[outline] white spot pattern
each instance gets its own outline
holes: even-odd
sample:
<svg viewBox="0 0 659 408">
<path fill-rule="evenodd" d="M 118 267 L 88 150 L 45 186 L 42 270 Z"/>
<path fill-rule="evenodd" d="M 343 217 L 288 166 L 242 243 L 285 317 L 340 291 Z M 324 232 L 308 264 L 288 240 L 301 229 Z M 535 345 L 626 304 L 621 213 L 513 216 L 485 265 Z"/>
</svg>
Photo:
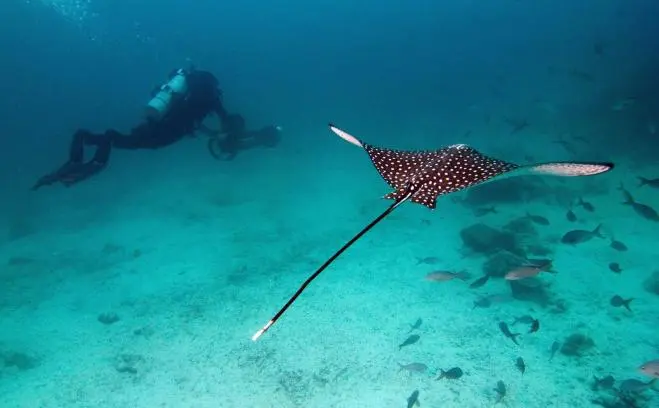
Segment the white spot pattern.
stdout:
<svg viewBox="0 0 659 408">
<path fill-rule="evenodd" d="M 385 149 L 365 144 L 363 146 L 381 176 L 395 190 L 384 197 L 396 200 L 405 196 L 412 189 L 411 201 L 425 206 L 431 209 L 435 209 L 437 196 L 455 192 L 486 181 L 501 174 L 517 169 L 518 165 L 488 157 L 465 145 L 454 145 L 434 151 L 405 151 Z"/>
</svg>

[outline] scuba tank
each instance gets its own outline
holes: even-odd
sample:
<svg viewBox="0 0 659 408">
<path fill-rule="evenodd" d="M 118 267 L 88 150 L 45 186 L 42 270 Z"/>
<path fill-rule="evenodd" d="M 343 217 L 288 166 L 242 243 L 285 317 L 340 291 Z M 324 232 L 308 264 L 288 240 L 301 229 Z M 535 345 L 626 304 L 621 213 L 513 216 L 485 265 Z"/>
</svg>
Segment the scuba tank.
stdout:
<svg viewBox="0 0 659 408">
<path fill-rule="evenodd" d="M 161 86 L 157 89 L 154 97 L 147 103 L 146 110 L 146 116 L 150 119 L 160 119 L 168 112 L 171 107 L 174 98 L 186 94 L 188 90 L 188 86 L 186 77 L 188 72 L 184 69 L 178 69 L 171 74 L 169 81 Z"/>
</svg>

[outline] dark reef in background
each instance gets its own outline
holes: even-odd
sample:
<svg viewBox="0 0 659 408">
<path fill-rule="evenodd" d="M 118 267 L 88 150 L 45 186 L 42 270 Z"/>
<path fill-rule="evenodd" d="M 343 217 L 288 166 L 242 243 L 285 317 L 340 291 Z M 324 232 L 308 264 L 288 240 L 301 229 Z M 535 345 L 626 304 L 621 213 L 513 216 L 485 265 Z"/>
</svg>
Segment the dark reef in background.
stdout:
<svg viewBox="0 0 659 408">
<path fill-rule="evenodd" d="M 573 333 L 565 339 L 562 346 L 560 350 L 562 354 L 569 356 L 578 357 L 582 356 L 592 348 L 595 346 L 594 341 L 589 337 L 581 333 Z"/>
<path fill-rule="evenodd" d="M 644 289 L 648 292 L 657 295 L 659 295 L 659 270 L 655 270 L 649 277 L 644 280 L 643 285 Z"/>
<path fill-rule="evenodd" d="M 526 261 L 525 257 L 516 254 L 505 250 L 501 250 L 488 257 L 488 258 L 483 264 L 482 269 L 484 274 L 493 277 L 502 278 L 511 270 L 524 264 Z"/>
<path fill-rule="evenodd" d="M 539 199 L 545 199 L 550 192 L 550 188 L 540 177 L 534 176 L 524 176 L 496 181 L 473 187 L 466 192 L 463 202 L 468 205 L 476 207 L 478 206 L 497 203 L 521 203 Z"/>
<path fill-rule="evenodd" d="M 524 256 L 524 252 L 518 246 L 516 240 L 515 235 L 509 232 L 503 232 L 482 223 L 477 223 L 465 228 L 460 231 L 460 236 L 463 242 L 463 246 L 475 252 L 483 254 L 491 254 L 503 250 L 522 256 Z"/>
<path fill-rule="evenodd" d="M 552 301 L 551 295 L 547 289 L 547 284 L 540 278 L 533 277 L 515 281 L 509 281 L 509 285 L 512 293 L 513 298 L 518 300 L 532 302 L 544 307 L 548 306 Z"/>
</svg>

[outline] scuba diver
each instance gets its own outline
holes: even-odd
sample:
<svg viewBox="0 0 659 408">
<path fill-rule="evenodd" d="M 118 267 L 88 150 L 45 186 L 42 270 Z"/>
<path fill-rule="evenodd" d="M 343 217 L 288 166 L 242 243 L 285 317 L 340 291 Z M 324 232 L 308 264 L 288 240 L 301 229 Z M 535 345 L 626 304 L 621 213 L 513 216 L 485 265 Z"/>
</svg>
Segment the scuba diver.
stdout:
<svg viewBox="0 0 659 408">
<path fill-rule="evenodd" d="M 111 129 L 99 134 L 82 129 L 76 131 L 70 144 L 68 161 L 55 171 L 40 178 L 33 187 L 33 190 L 58 182 L 69 186 L 97 174 L 106 167 L 112 148 L 123 149 L 153 149 L 168 146 L 199 130 L 210 135 L 208 148 L 215 158 L 221 160 L 232 160 L 239 151 L 258 146 L 273 147 L 279 144 L 281 128 L 277 126 L 269 126 L 253 131 L 246 131 L 245 121 L 241 115 L 227 113 L 221 101 L 222 92 L 218 86 L 218 80 L 209 72 L 192 68 L 174 70 L 168 82 L 160 87 L 155 95 L 147 104 L 145 121 L 136 127 L 127 135 Z M 218 131 L 213 131 L 202 124 L 208 114 L 217 114 L 222 128 Z M 84 149 L 86 145 L 96 146 L 95 155 L 88 161 L 84 162 Z"/>
</svg>

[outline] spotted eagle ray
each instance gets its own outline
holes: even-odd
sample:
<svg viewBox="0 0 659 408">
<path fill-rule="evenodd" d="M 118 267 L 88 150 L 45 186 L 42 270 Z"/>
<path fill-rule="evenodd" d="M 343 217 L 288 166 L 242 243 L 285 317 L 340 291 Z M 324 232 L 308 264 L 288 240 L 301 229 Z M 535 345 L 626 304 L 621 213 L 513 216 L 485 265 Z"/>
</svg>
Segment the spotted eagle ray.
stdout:
<svg viewBox="0 0 659 408">
<path fill-rule="evenodd" d="M 438 197 L 496 179 L 527 174 L 563 176 L 588 176 L 603 173 L 613 169 L 614 164 L 606 162 L 549 162 L 523 166 L 489 157 L 464 144 L 458 144 L 431 151 L 407 151 L 382 148 L 364 143 L 348 133 L 330 124 L 330 130 L 346 141 L 365 150 L 379 174 L 394 190 L 383 197 L 394 202 L 381 214 L 367 225 L 329 258 L 306 280 L 280 310 L 274 315 L 270 321 L 252 336 L 252 340 L 256 340 L 268 330 L 286 311 L 313 280 L 347 249 L 400 205 L 407 201 L 420 204 L 430 209 L 434 209 Z"/>
</svg>

